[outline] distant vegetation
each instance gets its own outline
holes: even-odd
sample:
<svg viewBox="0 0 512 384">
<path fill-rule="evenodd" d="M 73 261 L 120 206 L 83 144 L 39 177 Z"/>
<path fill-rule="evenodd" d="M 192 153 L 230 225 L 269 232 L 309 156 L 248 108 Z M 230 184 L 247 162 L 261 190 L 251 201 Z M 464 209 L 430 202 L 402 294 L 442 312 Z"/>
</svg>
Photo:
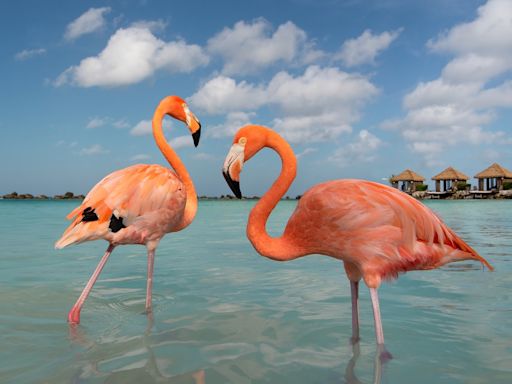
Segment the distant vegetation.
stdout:
<svg viewBox="0 0 512 384">
<path fill-rule="evenodd" d="M 466 182 L 462 181 L 460 183 L 459 181 L 456 185 L 457 190 L 470 190 L 472 185 Z"/>
<path fill-rule="evenodd" d="M 39 195 L 25 194 L 18 194 L 17 192 L 13 192 L 8 194 L 1 196 L 1 198 L 6 199 L 16 199 L 20 200 L 25 199 L 31 199 L 44 200 L 53 199 L 57 200 L 78 199 L 83 199 L 86 197 L 82 194 L 76 195 L 72 192 L 67 192 L 62 195 L 57 195 L 50 197 L 43 194 Z"/>
<path fill-rule="evenodd" d="M 83 199 L 86 197 L 82 194 L 76 195 L 72 192 L 67 192 L 61 195 L 48 196 L 43 194 L 39 195 L 25 194 L 18 194 L 17 192 L 13 192 L 5 195 L 0 195 L 0 199 L 16 199 L 21 200 L 26 199 L 49 200 L 62 200 L 79 199 Z M 214 196 L 210 196 L 202 195 L 198 197 L 201 200 L 237 200 L 234 195 L 229 195 Z M 257 200 L 261 198 L 258 196 L 252 196 L 250 197 L 244 197 L 244 199 L 253 200 Z M 287 196 L 282 199 L 287 200 L 294 200 L 289 196 Z M 296 200 L 300 199 L 300 195 L 295 197 Z"/>
</svg>

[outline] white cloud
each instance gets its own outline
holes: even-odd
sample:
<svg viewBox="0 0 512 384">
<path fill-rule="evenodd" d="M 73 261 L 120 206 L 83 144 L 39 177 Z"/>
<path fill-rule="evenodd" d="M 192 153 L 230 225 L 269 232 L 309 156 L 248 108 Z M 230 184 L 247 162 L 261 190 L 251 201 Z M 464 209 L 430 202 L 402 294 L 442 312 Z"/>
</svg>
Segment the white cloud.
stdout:
<svg viewBox="0 0 512 384">
<path fill-rule="evenodd" d="M 46 53 L 46 49 L 42 48 L 37 48 L 39 49 L 34 49 L 28 50 L 26 49 L 19 52 L 14 55 L 15 59 L 19 61 L 27 60 L 36 56 L 42 55 Z"/>
<path fill-rule="evenodd" d="M 208 51 L 213 54 L 221 56 L 224 60 L 223 73 L 228 75 L 253 73 L 261 69 L 272 65 L 278 62 L 290 63 L 300 55 L 304 57 L 307 63 L 322 57 L 322 52 L 314 49 L 314 44 L 308 40 L 305 32 L 290 21 L 280 25 L 272 34 L 272 26 L 262 18 L 250 23 L 241 20 L 235 24 L 233 28 L 225 28 L 208 41 Z"/>
<path fill-rule="evenodd" d="M 106 125 L 111 125 L 115 127 L 116 128 L 125 128 L 129 127 L 129 123 L 125 120 L 124 119 L 114 120 L 112 118 L 106 117 L 92 117 L 94 118 L 90 118 L 86 126 L 86 128 L 91 129 L 102 127 Z"/>
<path fill-rule="evenodd" d="M 336 150 L 329 159 L 337 164 L 338 166 L 343 167 L 356 163 L 375 161 L 377 149 L 382 145 L 382 140 L 366 130 L 361 130 L 356 140 Z"/>
<path fill-rule="evenodd" d="M 95 117 L 90 119 L 86 126 L 86 128 L 91 129 L 98 128 L 103 126 L 107 124 L 107 118 Z"/>
<path fill-rule="evenodd" d="M 510 17 L 512 13 L 512 2 L 509 0 L 489 0 L 487 3 L 478 8 L 477 17 L 471 22 L 459 24 L 448 31 L 440 35 L 437 39 L 433 39 L 428 42 L 428 46 L 435 51 L 454 53 L 460 55 L 469 54 L 477 52 L 485 56 L 500 56 L 505 53 L 509 53 L 512 45 L 512 35 L 510 31 L 512 27 L 512 21 Z"/>
<path fill-rule="evenodd" d="M 190 97 L 190 102 L 192 106 L 211 114 L 223 114 L 229 111 L 238 111 L 242 109 L 253 109 L 258 108 L 265 103 L 265 99 L 266 95 L 263 86 L 255 85 L 242 81 L 238 83 L 232 78 L 220 75 L 214 78 L 205 83 L 195 94 Z"/>
<path fill-rule="evenodd" d="M 130 158 L 130 161 L 140 161 L 147 160 L 151 158 L 151 156 L 146 154 L 136 154 Z"/>
<path fill-rule="evenodd" d="M 197 45 L 190 45 L 182 40 L 166 42 L 154 36 L 149 27 L 145 26 L 133 26 L 123 29 L 118 29 L 110 39 L 103 51 L 96 56 L 85 58 L 76 66 L 70 67 L 60 74 L 53 84 L 59 86 L 66 84 L 71 84 L 83 87 L 101 86 L 112 87 L 133 84 L 141 81 L 151 76 L 157 71 L 163 69 L 173 72 L 190 72 L 198 67 L 208 63 L 208 58 L 203 52 L 202 48 Z"/>
<path fill-rule="evenodd" d="M 406 110 L 405 117 L 383 123 L 383 127 L 399 130 L 413 152 L 420 154 L 430 166 L 439 165 L 439 157 L 448 147 L 463 144 L 475 144 L 495 142 L 504 142 L 508 140 L 504 132 L 485 129 L 498 115 L 497 108 L 512 106 L 512 80 L 509 75 L 512 67 L 512 2 L 507 0 L 490 0 L 478 9 L 477 17 L 470 22 L 459 24 L 427 43 L 428 47 L 434 52 L 445 52 L 454 56 L 441 71 L 440 77 L 431 81 L 419 83 L 415 89 L 405 96 L 403 104 Z"/>
<path fill-rule="evenodd" d="M 281 117 L 273 119 L 273 126 L 290 141 L 295 142 L 320 141 L 332 139 L 343 133 L 351 131 L 351 125 L 360 119 L 360 109 L 378 93 L 377 89 L 366 77 L 344 72 L 336 68 L 322 68 L 314 65 L 308 67 L 302 75 L 294 76 L 284 71 L 278 73 L 266 84 L 255 85 L 244 81 L 238 82 L 226 76 L 219 76 L 209 81 L 190 98 L 194 106 L 211 114 L 222 113 L 236 113 L 228 117 L 225 123 L 215 128 L 216 135 L 230 135 L 234 129 L 234 124 L 247 123 L 251 115 L 247 114 L 267 106 L 278 107 Z"/>
<path fill-rule="evenodd" d="M 351 67 L 364 64 L 373 63 L 377 55 L 389 47 L 390 44 L 398 37 L 402 30 L 402 28 L 394 31 L 387 31 L 380 34 L 372 34 L 371 30 L 366 30 L 357 38 L 346 40 L 343 44 L 339 53 L 335 54 L 335 59 L 340 60 L 348 67 Z"/>
<path fill-rule="evenodd" d="M 179 136 L 174 138 L 169 141 L 169 145 L 174 149 L 178 149 L 188 147 L 193 147 L 193 138 L 189 135 L 182 135 L 184 136 Z"/>
<path fill-rule="evenodd" d="M 207 131 L 207 136 L 215 138 L 228 137 L 232 136 L 243 126 L 250 124 L 250 119 L 257 115 L 253 112 L 229 112 L 226 117 L 224 123 L 217 125 L 209 127 Z"/>
<path fill-rule="evenodd" d="M 152 121 L 150 120 L 142 120 L 134 126 L 130 131 L 131 136 L 138 136 L 151 135 L 152 133 Z M 170 120 L 169 119 L 165 119 L 162 124 L 163 130 L 167 130 L 171 129 L 172 124 Z"/>
<path fill-rule="evenodd" d="M 118 119 L 120 120 L 113 121 L 112 124 L 115 128 L 123 129 L 124 128 L 128 128 L 130 124 L 124 119 Z"/>
<path fill-rule="evenodd" d="M 301 152 L 296 154 L 296 158 L 299 159 L 311 153 L 313 153 L 317 151 L 318 149 L 316 148 L 308 147 L 301 151 Z"/>
<path fill-rule="evenodd" d="M 108 154 L 110 151 L 104 148 L 99 144 L 95 144 L 91 146 L 86 148 L 82 148 L 79 153 L 81 155 L 85 155 L 89 156 L 94 155 Z"/>
<path fill-rule="evenodd" d="M 104 26 L 106 22 L 104 16 L 106 14 L 110 12 L 110 7 L 103 7 L 101 8 L 91 8 L 69 24 L 68 25 L 65 32 L 64 37 L 67 41 L 73 40 L 83 35 L 91 33 L 100 29 Z"/>
</svg>

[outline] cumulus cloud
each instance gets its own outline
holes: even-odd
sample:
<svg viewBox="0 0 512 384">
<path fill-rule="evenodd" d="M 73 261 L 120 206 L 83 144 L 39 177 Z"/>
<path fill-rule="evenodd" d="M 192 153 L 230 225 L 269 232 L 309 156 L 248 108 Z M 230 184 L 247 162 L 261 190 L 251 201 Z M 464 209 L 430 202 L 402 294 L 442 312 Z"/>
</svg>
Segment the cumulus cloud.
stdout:
<svg viewBox="0 0 512 384">
<path fill-rule="evenodd" d="M 373 34 L 370 30 L 366 30 L 357 38 L 346 40 L 343 44 L 340 51 L 333 57 L 337 60 L 341 60 L 346 67 L 351 67 L 364 64 L 373 63 L 377 55 L 389 47 L 390 44 L 398 37 L 402 30 L 402 28 L 391 32 L 386 31 L 380 34 Z"/>
<path fill-rule="evenodd" d="M 237 82 L 232 78 L 221 75 L 208 81 L 194 94 L 190 97 L 189 101 L 194 107 L 212 114 L 223 114 L 229 111 L 238 111 L 242 109 L 256 109 L 265 103 L 266 92 L 263 86 L 251 84 L 245 81 Z"/>
<path fill-rule="evenodd" d="M 53 84 L 59 86 L 66 84 L 71 84 L 83 87 L 101 86 L 112 87 L 133 84 L 141 81 L 151 76 L 158 70 L 166 70 L 170 72 L 177 72 L 188 73 L 200 66 L 207 64 L 209 59 L 200 46 L 188 44 L 182 40 L 166 42 L 156 37 L 147 24 L 118 29 L 109 40 L 106 47 L 97 56 L 93 56 L 83 59 L 78 65 L 70 67 L 60 74 Z"/>
<path fill-rule="evenodd" d="M 15 59 L 19 61 L 23 61 L 34 57 L 42 55 L 46 53 L 46 49 L 42 48 L 37 48 L 39 49 L 34 49 L 28 50 L 26 49 L 19 52 L 14 55 Z"/>
<path fill-rule="evenodd" d="M 136 124 L 130 131 L 131 136 L 138 136 L 151 135 L 152 133 L 152 121 L 150 120 L 142 120 Z M 170 130 L 172 125 L 171 121 L 169 119 L 165 119 L 162 124 L 162 128 L 165 130 Z"/>
<path fill-rule="evenodd" d="M 111 9 L 110 7 L 103 7 L 101 8 L 91 8 L 76 19 L 67 25 L 64 37 L 68 41 L 77 39 L 79 37 L 91 33 L 100 29 L 105 25 L 105 14 L 109 13 Z"/>
<path fill-rule="evenodd" d="M 279 72 L 266 84 L 253 84 L 243 81 L 239 82 L 226 76 L 220 76 L 209 81 L 190 98 L 191 103 L 196 107 L 209 113 L 237 113 L 227 117 L 226 123 L 216 128 L 219 135 L 232 135 L 234 122 L 239 124 L 248 122 L 251 115 L 247 115 L 248 112 L 255 112 L 260 108 L 268 106 L 278 108 L 281 116 L 272 121 L 272 126 L 292 142 L 320 141 L 332 139 L 343 133 L 351 131 L 351 125 L 359 120 L 362 107 L 379 91 L 365 76 L 347 73 L 337 68 L 322 68 L 314 65 L 307 67 L 302 75 L 295 76 L 285 71 Z"/>
<path fill-rule="evenodd" d="M 438 78 L 428 82 L 420 82 L 415 89 L 404 97 L 405 117 L 383 123 L 383 128 L 398 129 L 413 151 L 423 156 L 427 163 L 432 166 L 439 164 L 438 156 L 448 147 L 464 143 L 477 144 L 496 141 L 506 142 L 505 132 L 486 130 L 486 126 L 495 120 L 498 108 L 512 106 L 512 80 L 509 75 L 512 68 L 512 21 L 508 15 L 512 14 L 512 2 L 505 0 L 490 0 L 480 7 L 474 20 L 457 25 L 428 42 L 427 46 L 434 52 L 450 53 L 453 57 L 443 69 Z"/>
<path fill-rule="evenodd" d="M 344 167 L 354 163 L 369 162 L 374 161 L 376 157 L 376 151 L 382 144 L 382 140 L 366 130 L 361 130 L 356 140 L 338 149 L 330 156 L 329 160 L 334 161 L 339 167 Z"/>
<path fill-rule="evenodd" d="M 176 137 L 169 141 L 169 145 L 174 149 L 178 149 L 188 147 L 193 147 L 193 138 L 189 135 L 182 135 L 184 136 L 180 136 Z"/>
<path fill-rule="evenodd" d="M 221 56 L 224 61 L 222 72 L 227 75 L 244 74 L 253 73 L 261 69 L 272 65 L 278 62 L 290 63 L 299 57 L 303 57 L 306 63 L 310 63 L 322 56 L 322 52 L 314 48 L 314 43 L 308 40 L 305 32 L 289 21 L 281 25 L 273 32 L 272 27 L 268 22 L 261 18 L 250 23 L 239 21 L 231 28 L 225 28 L 208 41 L 208 51 L 212 54 Z"/>
<path fill-rule="evenodd" d="M 81 155 L 91 156 L 94 155 L 108 154 L 110 151 L 104 148 L 99 144 L 95 144 L 89 147 L 83 148 L 82 148 L 79 153 Z"/>
<path fill-rule="evenodd" d="M 207 132 L 207 136 L 215 138 L 228 137 L 232 136 L 243 126 L 250 124 L 250 119 L 257 115 L 253 112 L 229 112 L 226 117 L 225 121 L 221 124 L 210 127 Z"/>
</svg>

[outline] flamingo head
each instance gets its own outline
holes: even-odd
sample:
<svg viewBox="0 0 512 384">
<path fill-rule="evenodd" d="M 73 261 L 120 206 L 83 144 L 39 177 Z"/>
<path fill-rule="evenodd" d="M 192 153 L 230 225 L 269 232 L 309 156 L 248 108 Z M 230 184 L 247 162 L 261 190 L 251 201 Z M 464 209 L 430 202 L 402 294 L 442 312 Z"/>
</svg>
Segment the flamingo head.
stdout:
<svg viewBox="0 0 512 384">
<path fill-rule="evenodd" d="M 236 134 L 230 150 L 225 160 L 223 168 L 223 175 L 227 183 L 237 198 L 241 198 L 242 196 L 240 189 L 240 176 L 244 163 L 257 153 L 261 149 L 266 146 L 268 133 L 270 129 L 261 126 L 251 125 L 242 127 Z"/>
<path fill-rule="evenodd" d="M 197 147 L 199 143 L 201 131 L 201 125 L 198 118 L 191 112 L 186 101 L 181 98 L 177 96 L 169 96 L 162 100 L 161 104 L 165 109 L 165 113 L 176 119 L 181 121 L 185 123 L 189 129 L 191 133 L 193 138 L 194 144 Z"/>
</svg>

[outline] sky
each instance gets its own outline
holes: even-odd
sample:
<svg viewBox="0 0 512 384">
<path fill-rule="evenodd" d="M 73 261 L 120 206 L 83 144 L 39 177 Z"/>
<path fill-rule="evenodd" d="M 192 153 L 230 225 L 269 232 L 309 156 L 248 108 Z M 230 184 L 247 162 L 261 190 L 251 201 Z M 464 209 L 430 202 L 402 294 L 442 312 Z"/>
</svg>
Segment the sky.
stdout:
<svg viewBox="0 0 512 384">
<path fill-rule="evenodd" d="M 512 0 L 438 0 L 424 1 L 392 0 L 174 1 L 0 1 L 0 194 L 13 192 L 38 194 L 85 193 L 109 172 L 137 163 L 167 164 L 154 143 L 149 125 L 155 108 L 163 97 L 175 94 L 184 98 L 203 125 L 200 145 L 196 149 L 185 125 L 166 117 L 164 124 L 169 143 L 175 148 L 189 170 L 199 195 L 218 195 L 231 193 L 220 172 L 236 130 L 247 124 L 261 124 L 275 129 L 289 141 L 298 158 L 298 175 L 288 194 L 293 197 L 322 181 L 345 178 L 358 178 L 387 183 L 387 178 L 409 167 L 424 176 L 433 188 L 430 178 L 450 165 L 472 177 L 495 161 L 512 170 Z M 267 148 L 245 164 L 241 179 L 241 191 L 248 196 L 263 194 L 280 172 L 279 157 Z"/>
</svg>

